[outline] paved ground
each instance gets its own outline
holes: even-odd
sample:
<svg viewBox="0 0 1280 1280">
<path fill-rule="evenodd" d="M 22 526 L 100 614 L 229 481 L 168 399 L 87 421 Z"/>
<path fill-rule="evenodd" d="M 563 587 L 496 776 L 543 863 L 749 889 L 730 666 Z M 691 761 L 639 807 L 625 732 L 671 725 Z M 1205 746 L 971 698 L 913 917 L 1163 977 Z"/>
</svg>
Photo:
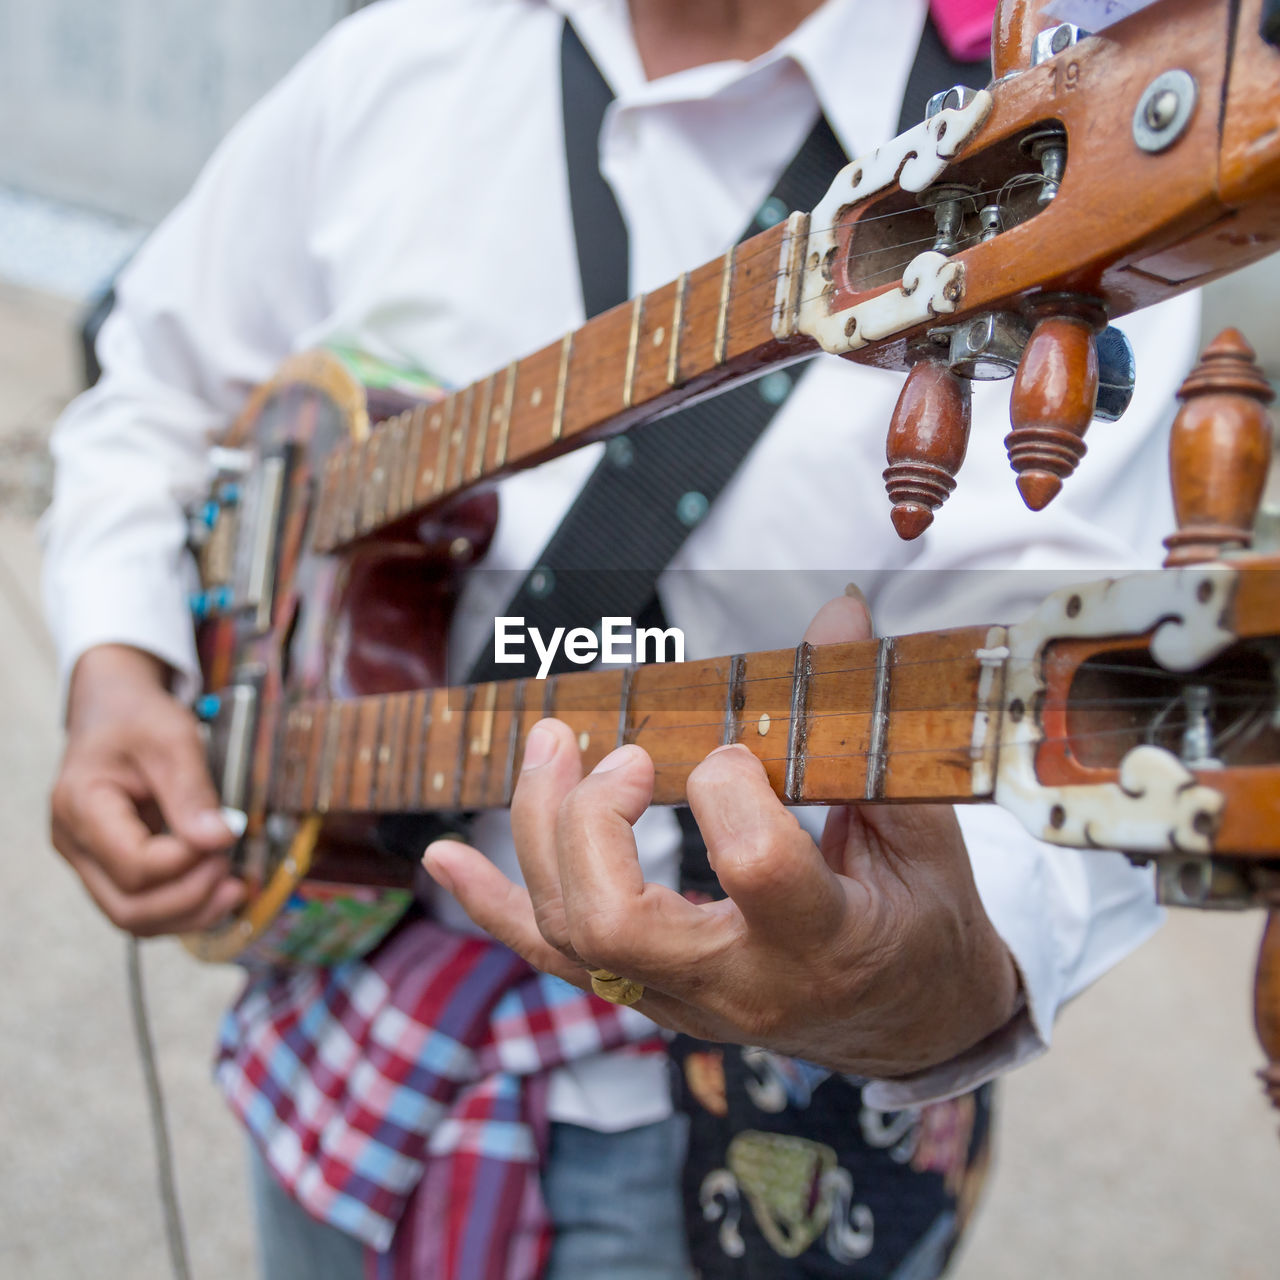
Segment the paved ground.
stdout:
<svg viewBox="0 0 1280 1280">
<path fill-rule="evenodd" d="M 1062 1018 L 1053 1054 L 1010 1078 L 1003 1091 L 995 1180 L 955 1280 L 1024 1280 L 1028 1276 L 1128 1280 L 1267 1280 L 1280 1270 L 1280 1138 L 1251 1075 L 1259 1059 L 1250 1032 L 1249 991 L 1258 917 L 1183 915 Z M 143 1095 L 128 1019 L 122 942 L 98 917 L 46 841 L 44 802 L 58 749 L 53 673 L 36 601 L 37 558 L 32 519 L 43 474 L 39 447 L 48 421 L 74 384 L 66 304 L 0 286 L 0 823 L 10 842 L 0 866 L 0 972 L 9 978 L 0 1001 L 0 1276 L 39 1280 L 160 1280 L 166 1272 Z M 147 945 L 145 966 L 177 1148 L 179 1174 L 196 1280 L 239 1280 L 252 1272 L 240 1144 L 208 1080 L 209 1049 L 219 1010 L 236 984 L 233 973 L 199 968 L 171 943 Z"/>
</svg>

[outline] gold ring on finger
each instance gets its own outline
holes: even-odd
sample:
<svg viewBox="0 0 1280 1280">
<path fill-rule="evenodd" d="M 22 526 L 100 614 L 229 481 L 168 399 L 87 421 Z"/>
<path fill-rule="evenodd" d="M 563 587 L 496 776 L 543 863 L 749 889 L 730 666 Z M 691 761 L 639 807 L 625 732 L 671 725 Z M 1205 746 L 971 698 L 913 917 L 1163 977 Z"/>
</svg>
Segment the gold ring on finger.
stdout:
<svg viewBox="0 0 1280 1280">
<path fill-rule="evenodd" d="M 613 973 L 605 968 L 588 970 L 593 992 L 602 999 L 608 1002 L 624 1006 L 633 1006 L 645 995 L 645 988 L 643 984 Z"/>
</svg>

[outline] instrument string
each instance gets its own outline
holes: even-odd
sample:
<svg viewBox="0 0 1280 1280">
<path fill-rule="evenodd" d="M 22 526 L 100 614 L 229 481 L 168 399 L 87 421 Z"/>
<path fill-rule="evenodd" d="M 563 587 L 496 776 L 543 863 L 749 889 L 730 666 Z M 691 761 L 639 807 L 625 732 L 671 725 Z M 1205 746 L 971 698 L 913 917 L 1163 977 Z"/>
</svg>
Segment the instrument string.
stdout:
<svg viewBox="0 0 1280 1280">
<path fill-rule="evenodd" d="M 628 334 L 627 342 L 599 347 L 589 363 L 574 369 L 579 378 L 605 365 L 612 367 L 628 353 L 630 343 Z M 809 235 L 892 219 L 911 217 L 918 220 L 921 213 L 928 210 L 915 209 L 851 218 L 827 228 L 810 228 Z M 882 245 L 849 255 L 848 261 L 852 262 L 935 242 L 938 236 L 936 232 L 929 235 L 905 241 Z M 732 295 L 736 304 L 741 304 L 756 295 L 776 290 L 777 282 L 786 272 L 777 270 Z M 878 288 L 881 276 L 892 282 L 914 259 L 914 254 L 880 269 L 858 282 L 861 287 Z M 734 259 L 735 277 L 760 255 L 778 255 L 779 244 L 756 249 Z M 718 298 L 716 303 L 693 309 L 682 316 L 682 325 L 686 326 L 719 312 Z M 966 198 L 975 202 L 990 195 L 1000 196 L 1015 183 L 1012 178 L 1001 187 L 976 192 Z M 981 237 L 976 234 L 962 238 L 957 248 L 966 248 Z M 800 299 L 798 305 L 804 305 L 822 295 L 823 290 Z M 449 394 L 456 398 L 465 394 L 468 388 L 464 387 Z M 1036 175 L 1014 175 L 1031 181 Z"/>
</svg>

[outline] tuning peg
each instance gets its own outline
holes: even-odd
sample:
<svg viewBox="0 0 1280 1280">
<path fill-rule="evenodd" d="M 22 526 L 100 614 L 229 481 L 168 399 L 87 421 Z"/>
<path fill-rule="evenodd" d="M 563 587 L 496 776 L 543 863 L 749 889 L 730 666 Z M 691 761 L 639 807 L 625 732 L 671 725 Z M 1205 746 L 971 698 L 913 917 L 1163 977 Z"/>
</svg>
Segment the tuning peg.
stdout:
<svg viewBox="0 0 1280 1280">
<path fill-rule="evenodd" d="M 1271 423 L 1265 406 L 1273 400 L 1274 392 L 1256 364 L 1255 352 L 1237 329 L 1229 328 L 1218 335 L 1204 351 L 1198 364 L 1179 389 L 1180 407 L 1170 436 L 1170 469 L 1178 531 L 1166 539 L 1166 567 L 1217 559 L 1224 550 L 1251 546 L 1253 525 L 1262 495 L 1271 454 Z"/>
<path fill-rule="evenodd" d="M 1136 384 L 1136 365 L 1132 347 L 1125 333 L 1114 326 L 1107 326 L 1095 339 L 1099 368 L 1099 387 L 1093 416 L 1095 420 L 1114 422 L 1121 418 L 1131 402 Z"/>
<path fill-rule="evenodd" d="M 1061 489 L 1063 479 L 1072 474 L 1086 451 L 1083 437 L 1095 411 L 1099 382 L 1099 365 L 1095 334 L 1105 326 L 1105 308 L 1095 299 L 1079 295 L 1050 295 L 1038 301 L 1032 314 L 1037 321 L 1019 364 L 1010 399 L 1011 433 L 1004 439 L 1010 462 L 1018 477 L 1017 486 L 1027 506 L 1036 511 L 1046 506 Z"/>
<path fill-rule="evenodd" d="M 887 466 L 883 474 L 889 498 L 894 503 L 890 519 L 903 540 L 916 539 L 932 522 L 934 512 L 955 488 L 955 477 L 965 457 L 970 427 L 970 382 L 953 374 L 944 358 L 925 353 L 916 361 L 908 375 L 893 413 L 886 443 Z"/>
</svg>

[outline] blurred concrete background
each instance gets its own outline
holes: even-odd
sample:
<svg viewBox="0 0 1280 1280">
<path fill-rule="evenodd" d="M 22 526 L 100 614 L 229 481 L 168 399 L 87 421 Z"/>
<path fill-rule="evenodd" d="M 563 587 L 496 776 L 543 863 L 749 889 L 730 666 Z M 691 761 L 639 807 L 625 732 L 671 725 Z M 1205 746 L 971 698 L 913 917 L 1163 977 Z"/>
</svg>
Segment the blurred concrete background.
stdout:
<svg viewBox="0 0 1280 1280">
<path fill-rule="evenodd" d="M 34 525 L 48 485 L 47 430 L 79 381 L 73 330 L 85 302 L 181 190 L 221 130 L 347 5 L 334 0 L 131 1 L 106 7 L 92 0 L 0 0 L 0 318 L 0 817 L 8 844 L 0 863 L 0 972 L 9 976 L 0 1003 L 0 1277 L 45 1280 L 159 1280 L 168 1275 L 145 1101 L 128 1013 L 123 941 L 100 918 L 47 842 L 45 800 L 59 751 L 53 664 L 40 616 Z M 1280 1273 L 1280 1136 L 1252 1075 L 1260 1060 L 1250 1027 L 1251 978 L 1259 916 L 1183 914 L 1062 1017 L 1053 1053 L 1007 1080 L 1000 1103 L 995 1173 L 985 1205 L 954 1273 L 956 1280 L 1023 1280 L 1029 1276 L 1131 1280 L 1268 1280 Z M 144 967 L 166 1089 L 195 1280 L 238 1280 L 254 1273 L 241 1141 L 208 1079 L 216 1019 L 238 985 L 235 972 L 198 967 L 171 941 L 144 947 Z M 1259 347 L 1271 376 L 1280 375 L 1280 332 L 1273 323 L 1279 259 L 1209 293 L 1205 330 L 1238 323 Z M 75 81 L 55 112 L 32 112 L 32 102 Z M 1274 490 L 1272 523 L 1280 529 L 1280 489 Z"/>
</svg>

